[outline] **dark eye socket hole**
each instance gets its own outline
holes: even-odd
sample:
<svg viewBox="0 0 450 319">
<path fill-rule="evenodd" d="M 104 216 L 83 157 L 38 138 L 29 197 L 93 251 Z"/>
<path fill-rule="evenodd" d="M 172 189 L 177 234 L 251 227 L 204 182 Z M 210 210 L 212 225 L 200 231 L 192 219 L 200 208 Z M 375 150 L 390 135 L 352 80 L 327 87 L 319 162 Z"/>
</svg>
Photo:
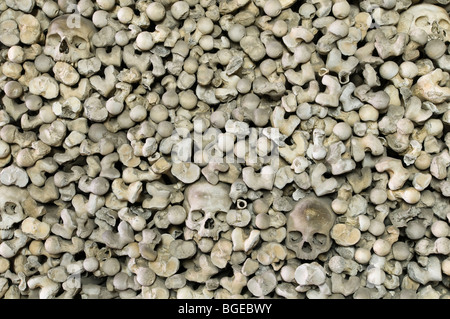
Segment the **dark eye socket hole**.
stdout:
<svg viewBox="0 0 450 319">
<path fill-rule="evenodd" d="M 78 37 L 74 37 L 73 40 L 73 44 L 75 48 L 82 50 L 86 49 L 86 41 L 83 39 Z"/>
<path fill-rule="evenodd" d="M 204 217 L 204 212 L 201 210 L 196 210 L 191 212 L 192 218 L 192 220 L 196 222 L 200 220 Z"/>
<path fill-rule="evenodd" d="M 289 241 L 292 243 L 298 243 L 302 241 L 302 237 L 303 237 L 301 232 L 295 231 L 290 231 L 288 235 Z"/>
<path fill-rule="evenodd" d="M 223 211 L 218 211 L 215 216 L 216 219 L 222 222 L 224 222 L 226 219 L 227 213 Z"/>
<path fill-rule="evenodd" d="M 313 235 L 313 239 L 312 241 L 315 245 L 322 246 L 326 244 L 327 240 L 327 236 L 323 234 L 317 233 Z"/>
</svg>

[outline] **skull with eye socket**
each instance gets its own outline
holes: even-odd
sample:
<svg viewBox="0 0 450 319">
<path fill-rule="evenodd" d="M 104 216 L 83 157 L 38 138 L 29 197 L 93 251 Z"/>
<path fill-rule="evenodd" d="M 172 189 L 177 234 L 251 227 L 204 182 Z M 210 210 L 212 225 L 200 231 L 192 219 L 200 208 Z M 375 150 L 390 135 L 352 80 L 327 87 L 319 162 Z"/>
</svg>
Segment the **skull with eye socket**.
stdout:
<svg viewBox="0 0 450 319">
<path fill-rule="evenodd" d="M 196 231 L 199 237 L 209 237 L 215 240 L 219 240 L 219 234 L 229 230 L 229 226 L 226 220 L 227 214 L 232 204 L 229 194 L 230 188 L 227 184 L 221 183 L 213 185 L 203 180 L 187 187 L 185 191 L 185 197 L 184 206 L 188 214 L 187 218 L 185 222 L 187 228 Z"/>
<path fill-rule="evenodd" d="M 450 18 L 445 8 L 431 4 L 425 3 L 412 6 L 401 14 L 397 27 L 397 32 L 401 32 L 410 34 L 415 33 L 418 31 L 425 32 L 428 36 L 428 40 L 433 40 L 438 39 L 446 42 L 450 41 Z"/>
<path fill-rule="evenodd" d="M 288 214 L 287 225 L 287 231 L 286 244 L 287 248 L 293 251 L 299 259 L 312 260 L 316 258 L 319 254 L 327 252 L 331 248 L 332 240 L 330 234 L 331 229 L 334 224 L 336 217 L 334 213 L 331 209 L 331 203 L 325 199 L 310 196 L 304 198 L 298 202 L 292 211 Z"/>
<path fill-rule="evenodd" d="M 73 63 L 78 61 L 81 59 L 86 59 L 94 56 L 91 41 L 92 37 L 97 30 L 92 21 L 80 16 L 75 19 L 72 14 L 67 14 L 55 18 L 49 25 L 44 49 L 44 53 L 52 57 L 55 61 L 59 61 Z"/>
</svg>

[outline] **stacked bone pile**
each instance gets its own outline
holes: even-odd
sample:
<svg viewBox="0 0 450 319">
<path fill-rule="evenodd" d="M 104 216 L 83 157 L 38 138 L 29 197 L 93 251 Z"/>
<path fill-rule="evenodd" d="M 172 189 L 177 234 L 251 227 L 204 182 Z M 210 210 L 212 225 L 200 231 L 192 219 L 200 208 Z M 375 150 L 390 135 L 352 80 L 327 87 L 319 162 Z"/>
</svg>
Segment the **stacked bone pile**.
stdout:
<svg viewBox="0 0 450 319">
<path fill-rule="evenodd" d="M 7 298 L 450 298 L 450 190 L 449 167 L 450 36 L 449 1 L 373 0 L 217 0 L 5 0 L 0 2 L 0 297 Z"/>
</svg>

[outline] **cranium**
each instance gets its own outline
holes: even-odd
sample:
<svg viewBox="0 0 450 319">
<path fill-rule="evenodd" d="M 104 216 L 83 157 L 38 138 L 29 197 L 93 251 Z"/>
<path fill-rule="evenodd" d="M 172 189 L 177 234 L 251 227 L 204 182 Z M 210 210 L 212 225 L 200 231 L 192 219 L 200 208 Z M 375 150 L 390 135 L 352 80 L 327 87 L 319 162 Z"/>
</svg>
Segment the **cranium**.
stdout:
<svg viewBox="0 0 450 319">
<path fill-rule="evenodd" d="M 216 185 L 212 185 L 202 179 L 201 181 L 191 185 L 186 189 L 184 205 L 188 215 L 185 223 L 186 223 L 187 228 L 197 231 L 198 236 L 203 237 L 211 237 L 216 241 L 219 237 L 220 232 L 226 231 L 230 228 L 226 220 L 226 216 L 231 206 L 232 202 L 229 196 L 230 187 L 226 184 L 220 183 Z"/>
<path fill-rule="evenodd" d="M 287 231 L 286 244 L 287 248 L 295 252 L 296 256 L 300 259 L 310 260 L 314 259 L 320 254 L 329 250 L 332 242 L 330 235 L 330 231 L 335 221 L 335 215 L 331 209 L 331 204 L 325 199 L 309 196 L 299 201 L 294 208 L 288 215 L 287 224 Z"/>
<path fill-rule="evenodd" d="M 91 44 L 91 39 L 96 31 L 96 28 L 92 21 L 80 16 L 75 19 L 69 13 L 58 17 L 51 22 L 49 26 L 44 49 L 44 53 L 52 57 L 56 61 L 70 62 L 71 63 L 76 62 L 81 59 L 91 58 L 94 55 Z"/>
<path fill-rule="evenodd" d="M 428 35 L 429 40 L 438 39 L 445 41 L 450 41 L 450 20 L 449 15 L 445 9 L 436 5 L 430 4 L 419 4 L 411 7 L 401 14 L 399 22 L 396 31 L 411 34 L 421 30 L 425 31 Z"/>
<path fill-rule="evenodd" d="M 16 223 L 21 222 L 26 217 L 21 206 L 21 202 L 29 196 L 27 191 L 14 186 L 6 187 L 8 186 L 0 186 L 0 230 L 4 230 L 9 229 Z"/>
</svg>

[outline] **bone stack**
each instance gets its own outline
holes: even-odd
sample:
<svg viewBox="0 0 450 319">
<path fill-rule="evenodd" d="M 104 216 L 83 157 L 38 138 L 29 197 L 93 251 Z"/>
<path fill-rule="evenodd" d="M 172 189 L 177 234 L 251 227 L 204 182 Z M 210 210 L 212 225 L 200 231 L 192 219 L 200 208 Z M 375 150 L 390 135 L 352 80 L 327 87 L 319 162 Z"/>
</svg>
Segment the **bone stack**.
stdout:
<svg viewBox="0 0 450 319">
<path fill-rule="evenodd" d="M 0 295 L 4 298 L 309 298 L 450 298 L 450 132 L 450 34 L 449 1 L 296 0 L 184 0 L 180 1 L 110 0 L 55 1 L 8 0 L 0 2 Z"/>
</svg>

